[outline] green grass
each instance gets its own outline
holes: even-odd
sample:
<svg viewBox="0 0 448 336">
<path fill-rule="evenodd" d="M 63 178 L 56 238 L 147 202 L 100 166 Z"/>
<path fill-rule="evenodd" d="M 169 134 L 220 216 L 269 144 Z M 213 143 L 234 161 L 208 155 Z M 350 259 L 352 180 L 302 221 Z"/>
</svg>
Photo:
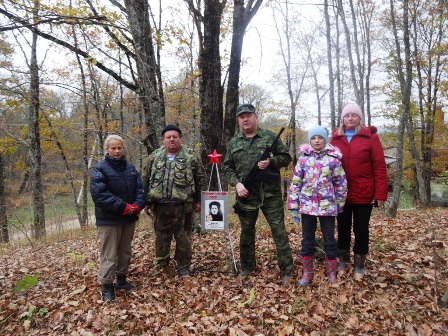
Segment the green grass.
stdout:
<svg viewBox="0 0 448 336">
<path fill-rule="evenodd" d="M 431 197 L 436 200 L 439 199 L 448 199 L 448 185 L 440 183 L 436 183 L 432 182 L 431 185 Z"/>
<path fill-rule="evenodd" d="M 406 189 L 406 188 L 401 192 L 398 208 L 401 209 L 406 209 L 413 208 L 413 200 L 411 194 L 409 193 L 409 189 Z"/>
<path fill-rule="evenodd" d="M 60 196 L 61 195 L 45 199 L 45 222 L 55 222 L 77 217 L 76 211 L 73 198 L 67 195 Z M 34 221 L 34 212 L 31 198 L 30 197 L 28 204 L 23 204 L 17 207 L 10 207 L 7 211 L 9 225 L 15 227 L 21 227 L 25 225 L 28 225 Z M 88 201 L 89 214 L 93 212 L 93 202 L 89 196 Z"/>
</svg>

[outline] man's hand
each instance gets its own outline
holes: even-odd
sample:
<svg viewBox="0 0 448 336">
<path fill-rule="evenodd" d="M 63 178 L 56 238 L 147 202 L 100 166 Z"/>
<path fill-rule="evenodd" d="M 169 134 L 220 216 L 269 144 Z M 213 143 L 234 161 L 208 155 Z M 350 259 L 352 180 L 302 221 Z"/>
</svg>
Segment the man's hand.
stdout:
<svg viewBox="0 0 448 336">
<path fill-rule="evenodd" d="M 268 157 L 268 159 L 261 161 L 257 162 L 259 163 L 257 164 L 259 169 L 262 170 L 266 169 L 269 165 L 270 164 L 270 160 Z"/>
<path fill-rule="evenodd" d="M 241 182 L 240 182 L 236 184 L 235 189 L 236 187 L 236 192 L 239 197 L 247 197 L 249 194 L 249 192 Z"/>
</svg>

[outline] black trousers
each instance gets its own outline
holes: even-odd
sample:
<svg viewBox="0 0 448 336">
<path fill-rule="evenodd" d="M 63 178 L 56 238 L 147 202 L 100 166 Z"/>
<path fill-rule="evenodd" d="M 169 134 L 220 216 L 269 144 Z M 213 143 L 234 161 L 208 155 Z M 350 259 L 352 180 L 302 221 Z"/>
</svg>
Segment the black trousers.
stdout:
<svg viewBox="0 0 448 336">
<path fill-rule="evenodd" d="M 317 227 L 317 219 L 319 218 L 320 225 L 322 234 L 324 239 L 324 250 L 326 257 L 330 260 L 335 260 L 337 255 L 337 243 L 334 235 L 335 225 L 335 217 L 331 216 L 314 216 L 310 215 L 302 214 L 302 238 L 301 256 L 314 256 L 315 252 L 315 235 Z"/>
<path fill-rule="evenodd" d="M 354 238 L 353 252 L 356 254 L 364 255 L 368 253 L 369 249 L 369 223 L 373 205 L 371 204 L 352 204 L 348 205 L 346 204 L 342 213 L 339 214 L 337 218 L 338 244 L 338 249 L 343 250 L 350 250 L 351 242 L 351 231 L 353 226 Z"/>
</svg>

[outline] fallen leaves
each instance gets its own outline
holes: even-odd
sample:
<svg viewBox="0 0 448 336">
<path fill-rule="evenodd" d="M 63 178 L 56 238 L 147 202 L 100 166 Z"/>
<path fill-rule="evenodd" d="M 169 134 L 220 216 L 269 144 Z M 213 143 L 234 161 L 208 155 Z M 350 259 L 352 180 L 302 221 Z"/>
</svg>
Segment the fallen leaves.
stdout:
<svg viewBox="0 0 448 336">
<path fill-rule="evenodd" d="M 38 247 L 37 251 L 27 247 L 4 247 L 0 260 L 0 334 L 5 335 L 177 335 L 384 335 L 446 335 L 448 328 L 448 309 L 439 309 L 436 301 L 448 288 L 448 271 L 446 267 L 448 256 L 448 211 L 444 209 L 400 213 L 396 219 L 383 219 L 378 211 L 371 220 L 371 248 L 366 267 L 366 276 L 361 281 L 354 281 L 351 267 L 339 273 L 337 285 L 330 285 L 325 277 L 323 263 L 315 262 L 316 272 L 312 285 L 300 288 L 296 283 L 302 272 L 299 258 L 301 237 L 300 227 L 291 223 L 287 225 L 295 262 L 291 285 L 282 286 L 276 261 L 275 250 L 269 228 L 261 220 L 257 225 L 257 267 L 252 276 L 242 279 L 232 274 L 226 237 L 222 232 L 209 232 L 205 235 L 193 235 L 194 252 L 192 269 L 196 269 L 190 277 L 179 277 L 172 266 L 164 273 L 152 278 L 154 261 L 152 256 L 154 236 L 150 227 L 141 222 L 135 235 L 129 280 L 137 287 L 131 291 L 117 291 L 115 302 L 103 303 L 96 278 L 98 267 L 98 247 L 96 231 L 92 229 L 87 237 Z M 24 276 L 39 274 L 38 284 L 14 295 L 13 289 Z M 231 232 L 238 257 L 239 224 Z"/>
</svg>

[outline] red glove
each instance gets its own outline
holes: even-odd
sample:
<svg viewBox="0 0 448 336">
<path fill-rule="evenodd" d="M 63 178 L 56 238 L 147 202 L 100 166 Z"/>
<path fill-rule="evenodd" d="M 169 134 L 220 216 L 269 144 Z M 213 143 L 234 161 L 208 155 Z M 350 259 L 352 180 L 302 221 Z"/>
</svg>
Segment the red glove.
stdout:
<svg viewBox="0 0 448 336">
<path fill-rule="evenodd" d="M 140 207 L 138 205 L 134 204 L 133 205 L 132 203 L 131 208 L 133 208 L 133 214 L 139 215 L 141 211 Z"/>
<path fill-rule="evenodd" d="M 132 205 L 131 204 L 127 204 L 125 209 L 122 214 L 122 215 L 126 215 L 130 214 L 131 209 Z"/>
</svg>

